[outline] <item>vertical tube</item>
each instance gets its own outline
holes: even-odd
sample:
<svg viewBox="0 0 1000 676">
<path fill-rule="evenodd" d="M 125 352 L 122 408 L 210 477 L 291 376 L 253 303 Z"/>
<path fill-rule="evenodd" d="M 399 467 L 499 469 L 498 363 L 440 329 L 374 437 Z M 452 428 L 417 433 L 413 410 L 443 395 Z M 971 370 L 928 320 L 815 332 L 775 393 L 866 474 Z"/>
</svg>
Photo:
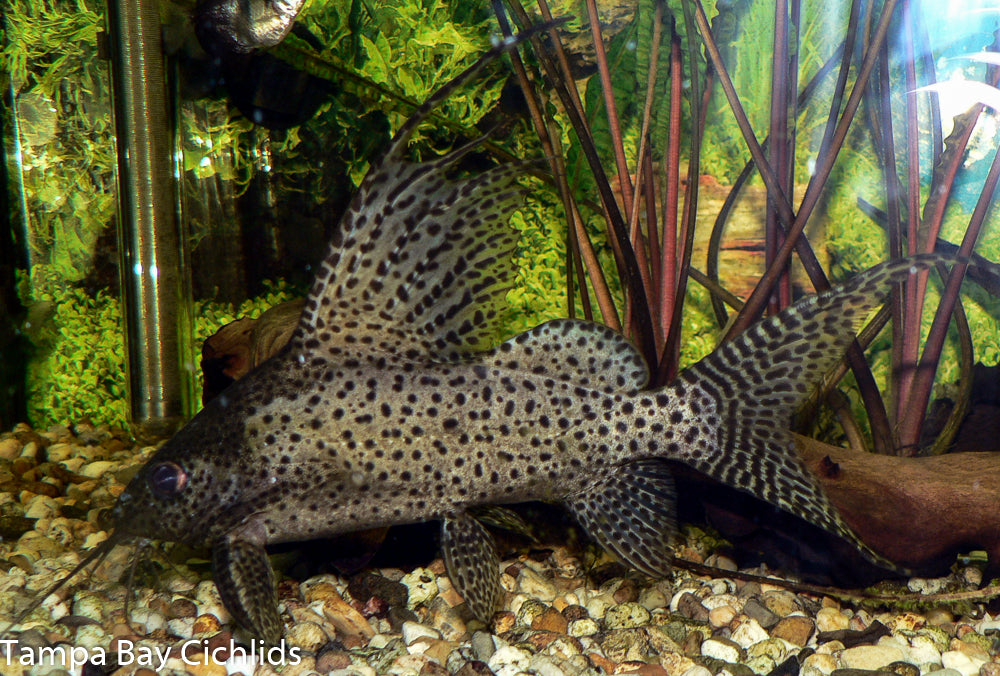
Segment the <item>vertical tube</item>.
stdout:
<svg viewBox="0 0 1000 676">
<path fill-rule="evenodd" d="M 128 383 L 133 431 L 138 438 L 150 440 L 170 435 L 184 420 L 191 406 L 191 369 L 189 363 L 190 318 L 183 264 L 184 260 L 175 175 L 173 125 L 170 119 L 161 36 L 161 27 L 156 0 L 107 0 L 118 163 L 119 229 L 123 309 L 128 357 Z"/>
</svg>

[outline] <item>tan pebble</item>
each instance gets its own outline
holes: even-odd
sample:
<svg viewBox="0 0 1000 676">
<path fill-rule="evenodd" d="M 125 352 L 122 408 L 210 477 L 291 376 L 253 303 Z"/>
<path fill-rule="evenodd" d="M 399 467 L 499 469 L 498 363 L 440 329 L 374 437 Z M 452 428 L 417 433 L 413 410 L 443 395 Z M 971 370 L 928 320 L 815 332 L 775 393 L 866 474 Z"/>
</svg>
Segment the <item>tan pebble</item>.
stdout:
<svg viewBox="0 0 1000 676">
<path fill-rule="evenodd" d="M 449 654 L 458 647 L 458 643 L 441 639 L 423 639 L 428 644 L 422 654 L 431 659 L 441 664 L 445 663 Z"/>
<path fill-rule="evenodd" d="M 902 661 L 904 656 L 900 648 L 889 645 L 864 645 L 843 650 L 839 655 L 842 666 L 849 668 L 871 670 L 878 670 L 895 661 Z"/>
<path fill-rule="evenodd" d="M 502 635 L 514 627 L 516 623 L 516 617 L 514 613 L 510 611 L 501 611 L 494 614 L 491 623 L 491 630 L 493 634 Z"/>
<path fill-rule="evenodd" d="M 439 576 L 443 576 L 447 575 L 447 572 L 444 560 L 442 559 L 436 559 L 427 566 L 427 569 L 434 573 L 435 575 Z"/>
<path fill-rule="evenodd" d="M 709 623 L 712 627 L 717 629 L 728 626 L 735 618 L 737 613 L 731 606 L 723 605 L 710 610 L 708 614 L 708 619 Z"/>
<path fill-rule="evenodd" d="M 781 617 L 785 617 L 801 609 L 796 596 L 786 590 L 777 590 L 763 593 L 761 599 L 765 606 L 772 612 Z"/>
<path fill-rule="evenodd" d="M 953 638 L 950 643 L 949 648 L 963 653 L 973 659 L 987 661 L 991 659 L 989 652 L 979 643 Z"/>
<path fill-rule="evenodd" d="M 563 595 L 555 598 L 552 603 L 552 607 L 561 612 L 571 604 L 567 599 L 565 595 Z"/>
<path fill-rule="evenodd" d="M 192 629 L 192 633 L 196 635 L 209 633 L 214 634 L 221 630 L 221 624 L 218 618 L 214 614 L 206 613 L 196 617 Z M 182 618 L 191 616 L 177 616 Z"/>
<path fill-rule="evenodd" d="M 286 635 L 286 639 L 290 645 L 309 652 L 315 652 L 329 641 L 328 636 L 318 624 L 311 622 L 300 622 L 293 625 L 288 631 Z"/>
<path fill-rule="evenodd" d="M 15 438 L 7 438 L 5 439 L 0 439 L 0 458 L 4 459 L 11 460 L 19 456 L 22 448 L 21 443 Z"/>
<path fill-rule="evenodd" d="M 771 637 L 783 639 L 797 646 L 805 646 L 808 642 L 815 630 L 815 624 L 811 618 L 800 616 L 790 616 L 782 619 L 771 629 Z"/>
<path fill-rule="evenodd" d="M 661 666 L 663 666 L 669 676 L 680 676 L 697 664 L 694 661 L 684 655 L 677 653 L 662 653 L 659 658 Z"/>
<path fill-rule="evenodd" d="M 322 610 L 323 614 L 336 630 L 339 637 L 353 639 L 365 645 L 375 633 L 370 623 L 354 607 L 349 604 L 338 594 L 333 594 L 326 597 L 322 602 Z"/>
<path fill-rule="evenodd" d="M 637 674 L 641 676 L 669 676 L 668 672 L 660 665 L 637 662 L 624 662 L 619 665 L 614 673 L 617 674 Z"/>
<path fill-rule="evenodd" d="M 806 657 L 802 664 L 803 671 L 807 668 L 815 670 L 822 674 L 831 674 L 834 670 L 838 668 L 838 664 L 837 660 L 833 655 L 820 653 L 816 653 Z"/>
<path fill-rule="evenodd" d="M 568 623 L 565 617 L 554 607 L 549 607 L 531 621 L 531 627 L 534 629 L 554 632 L 561 634 L 565 634 L 568 627 Z"/>
<path fill-rule="evenodd" d="M 318 583 L 299 587 L 303 592 L 303 598 L 306 603 L 312 603 L 316 601 L 322 601 L 332 596 L 334 597 L 341 598 L 336 588 L 333 584 L 326 582 L 318 582 Z"/>
<path fill-rule="evenodd" d="M 835 631 L 848 629 L 849 625 L 849 618 L 838 609 L 825 607 L 819 610 L 816 614 L 816 624 L 818 631 L 823 632 Z"/>
</svg>

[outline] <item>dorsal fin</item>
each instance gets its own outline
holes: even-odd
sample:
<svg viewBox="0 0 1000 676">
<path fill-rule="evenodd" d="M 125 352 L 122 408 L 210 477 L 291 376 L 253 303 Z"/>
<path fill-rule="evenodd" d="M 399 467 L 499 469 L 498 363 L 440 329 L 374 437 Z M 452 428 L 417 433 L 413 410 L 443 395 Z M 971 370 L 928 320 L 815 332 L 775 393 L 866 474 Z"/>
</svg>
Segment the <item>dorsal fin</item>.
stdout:
<svg viewBox="0 0 1000 676">
<path fill-rule="evenodd" d="M 499 345 L 485 364 L 508 370 L 519 370 L 571 382 L 578 386 L 596 389 L 611 394 L 639 390 L 645 387 L 649 377 L 648 368 L 640 352 L 625 336 L 603 325 L 573 319 L 557 319 L 542 324 Z"/>
<path fill-rule="evenodd" d="M 515 181 L 523 165 L 500 166 L 469 178 L 451 179 L 445 174 L 480 141 L 474 141 L 432 161 L 416 164 L 404 161 L 403 154 L 412 132 L 435 106 L 490 62 L 523 40 L 527 33 L 504 41 L 485 53 L 478 61 L 435 93 L 402 125 L 382 160 L 373 163 L 335 233 L 328 252 L 319 269 L 292 344 L 299 354 L 350 346 L 448 359 L 488 347 L 498 331 L 499 311 L 516 274 L 512 259 L 519 235 L 507 222 L 525 192 Z"/>
</svg>

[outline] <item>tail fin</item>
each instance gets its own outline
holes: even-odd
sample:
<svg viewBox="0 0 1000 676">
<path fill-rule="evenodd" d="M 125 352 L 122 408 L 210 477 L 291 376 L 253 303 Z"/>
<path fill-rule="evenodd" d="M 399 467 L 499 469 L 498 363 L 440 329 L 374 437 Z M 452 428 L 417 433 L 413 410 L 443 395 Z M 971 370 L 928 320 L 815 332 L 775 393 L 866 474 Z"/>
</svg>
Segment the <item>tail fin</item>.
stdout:
<svg viewBox="0 0 1000 676">
<path fill-rule="evenodd" d="M 908 275 L 941 262 L 955 261 L 955 257 L 927 254 L 882 264 L 860 274 L 838 288 L 800 301 L 775 316 L 760 322 L 685 371 L 671 387 L 680 401 L 690 408 L 692 402 L 702 402 L 715 410 L 716 429 L 706 452 L 692 453 L 683 459 L 698 470 L 726 484 L 745 491 L 851 542 L 875 564 L 899 570 L 896 566 L 870 549 L 852 532 L 829 501 L 815 478 L 803 467 L 796 454 L 788 429 L 792 415 L 823 377 L 840 360 L 866 318 L 883 302 L 893 285 L 904 281 Z"/>
</svg>

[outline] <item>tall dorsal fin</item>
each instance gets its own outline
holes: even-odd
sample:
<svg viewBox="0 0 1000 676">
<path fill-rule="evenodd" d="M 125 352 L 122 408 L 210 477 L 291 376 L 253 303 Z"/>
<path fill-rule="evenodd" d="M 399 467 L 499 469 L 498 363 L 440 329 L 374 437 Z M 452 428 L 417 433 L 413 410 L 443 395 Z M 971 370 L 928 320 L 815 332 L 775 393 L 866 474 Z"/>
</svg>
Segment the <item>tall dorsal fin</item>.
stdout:
<svg viewBox="0 0 1000 676">
<path fill-rule="evenodd" d="M 485 364 L 507 370 L 518 370 L 574 383 L 578 386 L 590 388 L 612 394 L 639 390 L 645 387 L 649 378 L 648 368 L 640 352 L 625 336 L 603 325 L 573 319 L 557 319 L 542 324 L 499 345 Z"/>
<path fill-rule="evenodd" d="M 320 267 L 291 345 L 303 356 L 311 351 L 364 348 L 447 359 L 488 348 L 497 332 L 504 297 L 516 275 L 512 259 L 519 235 L 507 222 L 525 192 L 515 181 L 522 165 L 500 166 L 471 177 L 455 179 L 446 176 L 455 163 L 479 142 L 469 143 L 433 161 L 416 164 L 403 160 L 406 145 L 415 128 L 436 106 L 491 61 L 526 38 L 524 34 L 501 42 L 433 95 L 403 124 L 383 158 L 372 165 L 334 235 L 328 252 Z"/>
</svg>

